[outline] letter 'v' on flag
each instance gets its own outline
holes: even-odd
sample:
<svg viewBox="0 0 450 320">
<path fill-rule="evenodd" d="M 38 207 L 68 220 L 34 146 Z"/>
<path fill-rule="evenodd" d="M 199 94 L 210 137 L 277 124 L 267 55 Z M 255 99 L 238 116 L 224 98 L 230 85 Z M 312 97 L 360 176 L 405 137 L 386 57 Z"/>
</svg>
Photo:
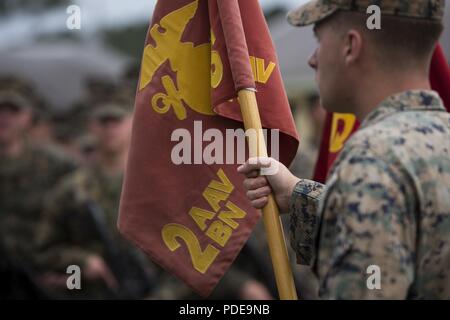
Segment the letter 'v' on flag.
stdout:
<svg viewBox="0 0 450 320">
<path fill-rule="evenodd" d="M 146 40 L 137 93 L 131 145 L 121 200 L 118 226 L 123 235 L 147 253 L 153 260 L 185 282 L 202 296 L 208 296 L 230 266 L 247 240 L 260 216 L 259 212 L 251 208 L 242 186 L 242 178 L 236 171 L 237 164 L 174 164 L 171 157 L 172 151 L 177 142 L 171 141 L 172 133 L 179 128 L 194 135 L 196 125 L 201 121 L 203 131 L 210 129 L 220 130 L 225 138 L 225 130 L 243 128 L 242 120 L 216 0 L 170 0 L 157 3 Z M 280 130 L 280 160 L 288 166 L 297 152 L 298 137 L 282 81 L 275 50 L 258 0 L 240 0 L 239 5 L 249 54 L 248 61 L 242 61 L 243 66 L 250 63 L 256 86 L 261 119 L 264 128 Z M 191 150 L 207 146 L 205 142 L 196 143 Z"/>
</svg>

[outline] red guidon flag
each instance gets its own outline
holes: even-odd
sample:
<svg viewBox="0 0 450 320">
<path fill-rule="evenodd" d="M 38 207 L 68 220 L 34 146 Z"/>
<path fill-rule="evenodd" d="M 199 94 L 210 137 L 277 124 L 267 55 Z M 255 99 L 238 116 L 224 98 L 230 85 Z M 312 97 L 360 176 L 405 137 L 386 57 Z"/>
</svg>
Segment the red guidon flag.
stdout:
<svg viewBox="0 0 450 320">
<path fill-rule="evenodd" d="M 328 172 L 348 138 L 358 129 L 359 124 L 354 115 L 350 114 L 328 113 L 324 128 L 321 148 L 315 170 L 314 180 L 324 183 L 326 180 Z M 434 53 L 431 64 L 430 73 L 430 82 L 433 89 L 439 93 L 448 111 L 450 112 L 450 68 L 447 62 L 441 46 L 439 44 Z"/>
<path fill-rule="evenodd" d="M 215 0 L 170 0 L 157 3 L 146 41 L 137 93 L 131 146 L 122 195 L 118 225 L 121 232 L 150 256 L 153 260 L 185 282 L 203 297 L 209 295 L 233 261 L 248 238 L 260 214 L 249 205 L 242 186 L 242 178 L 236 171 L 238 158 L 243 146 L 232 135 L 242 129 L 241 117 L 217 4 Z M 251 66 L 254 79 L 243 79 L 242 84 L 255 82 L 262 123 L 265 128 L 279 129 L 280 160 L 286 164 L 291 162 L 297 151 L 298 137 L 282 82 L 275 50 L 261 9 L 257 0 L 240 0 L 239 5 L 245 33 L 249 54 L 241 63 L 243 67 Z M 236 144 L 230 147 L 230 140 Z"/>
</svg>

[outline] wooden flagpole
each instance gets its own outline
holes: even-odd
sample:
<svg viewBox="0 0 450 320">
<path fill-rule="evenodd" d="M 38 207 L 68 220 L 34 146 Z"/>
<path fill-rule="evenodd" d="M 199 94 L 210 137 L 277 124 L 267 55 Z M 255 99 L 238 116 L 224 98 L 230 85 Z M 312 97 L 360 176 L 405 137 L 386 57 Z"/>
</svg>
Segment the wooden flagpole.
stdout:
<svg viewBox="0 0 450 320">
<path fill-rule="evenodd" d="M 291 267 L 289 261 L 286 243 L 281 223 L 279 210 L 274 197 L 271 193 L 268 198 L 268 203 L 262 210 L 267 239 L 278 290 L 279 294 L 281 300 L 298 300 Z M 268 157 L 266 144 L 264 138 L 255 91 L 251 89 L 246 89 L 239 91 L 238 96 L 243 120 L 246 130 L 250 129 L 255 130 L 258 139 L 248 139 L 248 144 L 253 143 L 257 145 L 249 145 L 249 152 L 256 151 L 256 155 L 250 156 L 263 157 Z"/>
<path fill-rule="evenodd" d="M 264 138 L 260 116 L 256 98 L 256 86 L 254 81 L 246 39 L 238 0 L 217 0 L 218 8 L 224 35 L 233 78 L 238 95 L 243 120 L 246 130 L 250 129 L 256 131 L 256 139 L 248 139 L 250 154 L 251 157 L 268 157 L 266 144 Z M 270 194 L 268 203 L 262 210 L 268 244 L 280 299 L 285 300 L 296 300 L 297 296 L 292 271 L 289 260 L 278 207 L 275 201 L 273 194 Z"/>
</svg>

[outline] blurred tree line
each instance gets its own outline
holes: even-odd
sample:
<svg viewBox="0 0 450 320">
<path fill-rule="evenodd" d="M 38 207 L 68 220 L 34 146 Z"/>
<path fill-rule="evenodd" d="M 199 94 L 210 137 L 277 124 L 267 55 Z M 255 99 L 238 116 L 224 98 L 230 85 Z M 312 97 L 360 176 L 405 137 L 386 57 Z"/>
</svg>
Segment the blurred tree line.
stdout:
<svg viewBox="0 0 450 320">
<path fill-rule="evenodd" d="M 26 11 L 31 13 L 35 13 L 39 12 L 53 8 L 69 4 L 69 0 L 0 0 L 0 15 L 7 15 L 19 11 Z"/>
</svg>

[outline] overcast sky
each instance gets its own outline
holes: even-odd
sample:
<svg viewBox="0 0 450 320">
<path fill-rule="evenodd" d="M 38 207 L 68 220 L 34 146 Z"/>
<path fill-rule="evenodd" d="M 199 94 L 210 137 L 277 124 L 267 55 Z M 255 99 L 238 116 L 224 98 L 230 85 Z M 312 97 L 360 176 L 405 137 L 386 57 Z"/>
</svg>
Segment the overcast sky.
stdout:
<svg viewBox="0 0 450 320">
<path fill-rule="evenodd" d="M 132 22 L 143 21 L 147 21 L 151 16 L 156 0 L 128 0 L 124 1 L 120 0 L 72 0 L 72 3 L 80 6 L 82 15 L 82 29 L 80 33 L 81 36 L 89 36 L 93 32 L 97 31 L 99 27 L 123 26 Z M 0 48 L 16 47 L 28 42 L 37 35 L 61 31 L 65 31 L 65 22 L 68 16 L 63 8 L 59 8 L 37 15 L 19 13 L 7 19 L 0 20 Z M 265 9 L 280 4 L 290 8 L 307 1 L 305 0 L 259 0 Z"/>
<path fill-rule="evenodd" d="M 156 0 L 72 0 L 71 2 L 80 6 L 82 13 L 82 30 L 76 31 L 80 37 L 89 37 L 100 28 L 109 27 L 120 27 L 131 23 L 142 22 L 144 23 L 150 19 Z M 28 43 L 37 36 L 44 34 L 67 31 L 66 26 L 67 14 L 65 8 L 60 8 L 45 12 L 38 15 L 19 13 L 9 18 L 2 18 L 0 21 L 0 50 L 15 47 L 20 47 Z M 266 9 L 276 5 L 283 5 L 289 10 L 308 1 L 306 0 L 260 0 L 261 5 Z M 450 20 L 446 18 L 447 28 L 446 34 L 443 37 L 443 43 L 449 55 L 450 53 Z M 450 6 L 447 6 L 447 12 L 450 16 Z"/>
</svg>

